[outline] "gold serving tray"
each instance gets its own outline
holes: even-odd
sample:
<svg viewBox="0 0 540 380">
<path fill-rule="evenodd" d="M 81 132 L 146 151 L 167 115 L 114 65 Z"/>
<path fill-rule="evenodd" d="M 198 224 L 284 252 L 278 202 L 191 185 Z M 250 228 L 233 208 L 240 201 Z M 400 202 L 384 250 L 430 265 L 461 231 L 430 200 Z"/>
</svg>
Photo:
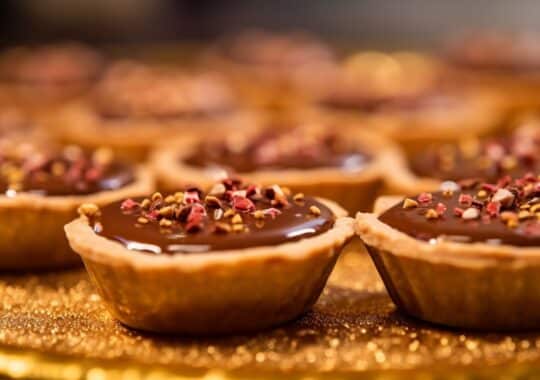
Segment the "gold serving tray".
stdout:
<svg viewBox="0 0 540 380">
<path fill-rule="evenodd" d="M 540 333 L 494 334 L 458 331 L 432 325 L 401 315 L 390 300 L 369 258 L 356 241 L 355 247 L 341 257 L 325 291 L 312 311 L 293 323 L 254 335 L 197 339 L 155 335 L 130 330 L 111 318 L 89 281 L 83 269 L 41 274 L 0 275 L 0 375 L 19 378 L 102 379 L 246 379 L 349 379 L 353 378 L 384 379 L 416 378 L 421 379 L 510 378 L 540 376 Z"/>
</svg>

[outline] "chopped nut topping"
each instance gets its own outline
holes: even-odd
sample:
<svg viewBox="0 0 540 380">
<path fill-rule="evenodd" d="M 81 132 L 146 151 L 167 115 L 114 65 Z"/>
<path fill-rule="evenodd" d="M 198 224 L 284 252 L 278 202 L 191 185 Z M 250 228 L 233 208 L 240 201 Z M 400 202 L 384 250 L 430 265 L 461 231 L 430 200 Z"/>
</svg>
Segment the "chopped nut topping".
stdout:
<svg viewBox="0 0 540 380">
<path fill-rule="evenodd" d="M 304 199 L 305 198 L 303 193 L 298 193 L 294 195 L 293 200 L 296 202 L 302 202 Z"/>
<path fill-rule="evenodd" d="M 88 203 L 86 203 L 81 205 L 78 209 L 78 211 L 79 215 L 88 217 L 89 218 L 99 215 L 100 210 L 98 206 L 94 204 Z"/>
<path fill-rule="evenodd" d="M 235 224 L 239 224 L 243 223 L 243 220 L 241 216 L 239 215 L 241 214 L 236 214 L 236 216 L 235 214 L 231 220 L 232 223 Z"/>
<path fill-rule="evenodd" d="M 407 209 L 412 208 L 418 207 L 418 202 L 412 199 L 408 198 L 406 198 L 403 203 L 403 208 Z"/>
<path fill-rule="evenodd" d="M 155 202 L 162 199 L 163 197 L 161 193 L 157 192 L 156 192 L 152 194 L 151 199 L 154 203 Z"/>
<path fill-rule="evenodd" d="M 508 190 L 503 188 L 496 190 L 496 192 L 491 199 L 494 203 L 495 202 L 501 203 L 502 206 L 507 206 L 511 205 L 514 199 L 514 194 Z"/>
<path fill-rule="evenodd" d="M 435 209 L 429 208 L 431 209 L 428 209 L 425 215 L 426 218 L 429 219 L 435 219 L 439 218 L 439 215 Z"/>
<path fill-rule="evenodd" d="M 145 224 L 149 223 L 149 220 L 147 218 L 143 217 L 139 217 L 137 220 L 137 223 L 141 224 Z"/>
<path fill-rule="evenodd" d="M 226 179 L 221 182 L 222 189 L 214 185 L 213 190 L 226 190 L 220 195 L 210 195 L 195 187 L 189 188 L 185 191 L 165 196 L 160 193 L 154 193 L 148 198 L 144 198 L 139 200 L 127 199 L 122 202 L 120 207 L 123 215 L 134 217 L 136 228 L 148 228 L 144 225 L 159 225 L 159 233 L 166 234 L 186 233 L 191 234 L 208 229 L 213 233 L 248 232 L 252 227 L 261 228 L 272 219 L 279 217 L 285 209 L 291 208 L 300 210 L 293 215 L 321 215 L 322 210 L 301 194 L 285 196 L 282 188 L 276 185 L 267 188 L 263 191 L 260 187 L 252 185 L 244 185 L 241 181 L 234 179 Z M 301 199 L 310 203 L 292 204 L 293 198 Z M 274 203 L 278 198 L 282 201 Z"/>
<path fill-rule="evenodd" d="M 463 219 L 468 220 L 478 219 L 480 216 L 480 212 L 477 208 L 471 207 L 470 207 L 466 209 L 461 216 Z"/>
<path fill-rule="evenodd" d="M 159 225 L 163 227 L 169 227 L 174 223 L 171 220 L 167 219 L 164 218 L 159 221 Z"/>
<path fill-rule="evenodd" d="M 319 216 L 321 213 L 320 209 L 316 206 L 310 206 L 309 211 L 310 209 L 310 212 L 314 215 Z"/>
</svg>

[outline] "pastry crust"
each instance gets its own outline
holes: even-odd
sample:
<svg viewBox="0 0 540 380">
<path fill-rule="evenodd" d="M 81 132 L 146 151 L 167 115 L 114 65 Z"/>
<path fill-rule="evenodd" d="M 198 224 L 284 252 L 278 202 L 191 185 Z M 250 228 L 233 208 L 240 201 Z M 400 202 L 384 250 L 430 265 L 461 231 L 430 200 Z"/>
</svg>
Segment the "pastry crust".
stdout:
<svg viewBox="0 0 540 380">
<path fill-rule="evenodd" d="M 377 215 L 403 198 L 384 197 L 377 201 L 375 214 L 358 213 L 356 217 L 356 230 L 367 247 L 391 297 L 399 308 L 412 315 L 431 322 L 457 327 L 481 329 L 512 330 L 538 328 L 540 324 L 540 292 L 537 279 L 540 274 L 540 247 L 517 247 L 506 245 L 491 245 L 483 243 L 468 243 L 440 242 L 432 244 L 411 237 L 379 221 Z"/>
<path fill-rule="evenodd" d="M 74 143 L 89 149 L 106 146 L 112 148 L 119 157 L 140 161 L 144 160 L 149 152 L 154 146 L 167 140 L 174 136 L 182 136 L 211 134 L 224 129 L 253 123 L 254 116 L 251 112 L 242 110 L 232 111 L 226 114 L 219 114 L 198 119 L 183 118 L 155 119 L 111 119 L 101 118 L 94 110 L 90 103 L 83 99 L 69 104 L 64 107 L 53 117 L 49 119 L 50 128 L 56 131 L 60 140 L 66 143 Z"/>
<path fill-rule="evenodd" d="M 358 111 L 338 110 L 319 106 L 308 112 L 317 113 L 322 120 L 337 121 L 345 125 L 358 124 L 367 126 L 398 143 L 407 153 L 412 153 L 422 149 L 428 144 L 451 142 L 461 139 L 466 131 L 467 136 L 483 136 L 495 132 L 506 115 L 499 96 L 492 92 L 478 89 L 472 90 L 463 90 L 463 94 L 459 95 L 459 106 L 454 108 L 443 108 L 419 112 L 415 111 L 410 112 L 397 110 L 393 111 L 387 110 L 376 113 Z"/>
<path fill-rule="evenodd" d="M 383 170 L 386 155 L 390 150 L 394 149 L 392 144 L 379 136 L 364 130 L 343 128 L 341 133 L 351 140 L 355 140 L 368 153 L 372 155 L 372 160 L 362 171 L 348 171 L 338 168 L 293 169 L 273 170 L 262 169 L 252 173 L 236 173 L 250 182 L 270 185 L 278 183 L 291 189 L 292 191 L 315 195 L 334 200 L 350 212 L 355 212 L 359 210 L 366 210 L 370 208 L 382 184 Z M 156 150 L 151 157 L 151 162 L 157 177 L 160 189 L 173 190 L 185 185 L 196 183 L 204 188 L 208 188 L 217 180 L 221 179 L 224 174 L 222 170 L 212 171 L 202 168 L 193 167 L 182 162 L 182 158 L 189 157 L 201 140 L 197 138 L 180 141 Z"/>
<path fill-rule="evenodd" d="M 465 81 L 474 85 L 483 87 L 497 94 L 500 98 L 502 107 L 508 112 L 515 114 L 525 111 L 536 109 L 540 106 L 540 73 L 526 73 L 520 74 L 504 73 L 487 70 L 471 70 L 455 68 L 451 70 L 453 76 L 458 80 Z"/>
<path fill-rule="evenodd" d="M 65 226 L 65 230 L 72 248 L 81 255 L 92 280 L 113 315 L 123 323 L 131 327 L 144 330 L 195 335 L 227 334 L 254 331 L 266 328 L 292 320 L 308 310 L 317 300 L 342 248 L 353 235 L 353 219 L 343 216 L 347 213 L 333 202 L 319 199 L 338 216 L 333 228 L 319 235 L 298 241 L 269 246 L 196 254 L 154 255 L 131 251 L 119 243 L 95 234 L 83 216 Z"/>
<path fill-rule="evenodd" d="M 322 60 L 302 64 L 298 67 L 280 67 L 252 64 L 238 63 L 225 57 L 214 49 L 205 53 L 201 60 L 203 64 L 210 68 L 224 73 L 229 77 L 246 104 L 251 107 L 273 110 L 290 110 L 300 106 L 305 106 L 312 100 L 313 92 L 318 90 L 322 86 L 327 84 L 328 78 L 334 69 L 336 63 L 332 60 Z"/>
<path fill-rule="evenodd" d="M 17 270 L 62 268 L 80 263 L 79 259 L 70 248 L 63 233 L 63 226 L 77 215 L 77 208 L 84 203 L 105 204 L 120 199 L 145 194 L 153 190 L 154 185 L 153 176 L 146 168 L 137 168 L 135 176 L 135 181 L 131 184 L 116 190 L 99 192 L 99 193 L 81 196 L 43 196 L 24 193 L 20 193 L 14 197 L 0 196 L 0 220 L 4 221 L 0 233 L 0 269 L 13 269 Z"/>
</svg>

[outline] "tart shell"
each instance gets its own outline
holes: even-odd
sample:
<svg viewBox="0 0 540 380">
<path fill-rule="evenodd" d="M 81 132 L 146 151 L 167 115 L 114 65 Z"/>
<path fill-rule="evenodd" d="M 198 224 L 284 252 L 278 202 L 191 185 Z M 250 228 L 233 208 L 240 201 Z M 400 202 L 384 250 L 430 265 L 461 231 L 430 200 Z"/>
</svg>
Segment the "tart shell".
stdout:
<svg viewBox="0 0 540 380">
<path fill-rule="evenodd" d="M 464 69 L 453 69 L 453 76 L 458 80 L 467 82 L 477 86 L 481 86 L 500 95 L 501 102 L 506 111 L 515 114 L 525 111 L 536 110 L 540 105 L 540 73 L 530 73 L 516 74 Z"/>
<path fill-rule="evenodd" d="M 72 248 L 81 255 L 91 279 L 114 317 L 129 327 L 148 331 L 180 333 L 186 335 L 207 335 L 249 332 L 271 327 L 294 319 L 304 313 L 316 302 L 337 259 L 342 248 L 353 236 L 353 222 L 340 207 L 326 200 L 319 200 L 332 209 L 338 217 L 333 228 L 319 235 L 299 241 L 270 246 L 184 255 L 154 255 L 131 251 L 119 243 L 95 234 L 83 216 L 65 226 L 65 230 Z"/>
<path fill-rule="evenodd" d="M 540 287 L 537 282 L 540 275 L 540 247 L 516 247 L 504 245 L 495 246 L 482 243 L 463 244 L 450 242 L 440 242 L 432 244 L 415 239 L 379 221 L 376 215 L 398 202 L 403 197 L 383 197 L 377 202 L 375 214 L 358 213 L 356 217 L 356 230 L 366 245 L 391 297 L 399 309 L 408 314 L 427 321 L 454 327 L 487 330 L 522 330 L 540 327 Z"/>
<path fill-rule="evenodd" d="M 382 111 L 376 114 L 359 111 L 337 110 L 319 106 L 307 112 L 317 113 L 322 120 L 337 121 L 344 125 L 364 125 L 396 142 L 408 153 L 413 153 L 418 151 L 428 144 L 451 142 L 461 139 L 464 135 L 471 136 L 482 136 L 490 134 L 496 131 L 506 116 L 506 112 L 498 95 L 492 91 L 487 91 L 478 89 L 464 92 L 460 99 L 463 103 L 459 109 L 455 110 L 445 108 L 433 111 L 412 112 L 400 111 Z"/>
<path fill-rule="evenodd" d="M 241 110 L 202 118 L 169 118 L 161 119 L 157 118 L 139 119 L 110 119 L 102 118 L 96 114 L 88 102 L 80 101 L 70 103 L 64 107 L 55 115 L 50 116 L 48 122 L 51 128 L 64 143 L 73 143 L 89 149 L 106 146 L 112 148 L 119 157 L 131 160 L 142 161 L 146 159 L 149 152 L 155 145 L 179 136 L 200 135 L 212 134 L 224 129 L 253 122 L 254 115 L 250 112 Z"/>
<path fill-rule="evenodd" d="M 294 192 L 300 192 L 309 195 L 315 195 L 336 201 L 347 210 L 352 213 L 362 210 L 370 209 L 383 183 L 383 166 L 384 158 L 389 150 L 393 149 L 392 143 L 368 131 L 345 129 L 349 140 L 354 139 L 368 153 L 372 155 L 371 160 L 361 171 L 348 171 L 338 168 L 293 169 L 273 170 L 264 169 L 251 173 L 236 173 L 241 177 L 250 182 L 266 185 L 272 185 L 277 183 L 289 188 Z M 183 164 L 182 159 L 189 156 L 196 148 L 200 140 L 182 140 L 175 144 L 161 147 L 155 151 L 151 158 L 152 165 L 156 174 L 160 188 L 171 191 L 183 186 L 196 183 L 204 188 L 208 188 L 218 180 L 222 179 L 225 175 L 224 170 L 212 171 Z"/>
<path fill-rule="evenodd" d="M 80 196 L 43 196 L 24 193 L 19 194 L 14 197 L 0 196 L 0 219 L 3 223 L 0 233 L 0 270 L 50 269 L 67 267 L 80 264 L 80 258 L 70 249 L 63 232 L 63 226 L 77 215 L 77 208 L 84 203 L 94 203 L 98 205 L 106 204 L 119 199 L 145 194 L 152 191 L 154 185 L 153 177 L 147 169 L 139 168 L 136 172 L 135 181 L 131 184 L 116 190 L 99 192 L 95 194 Z"/>
</svg>

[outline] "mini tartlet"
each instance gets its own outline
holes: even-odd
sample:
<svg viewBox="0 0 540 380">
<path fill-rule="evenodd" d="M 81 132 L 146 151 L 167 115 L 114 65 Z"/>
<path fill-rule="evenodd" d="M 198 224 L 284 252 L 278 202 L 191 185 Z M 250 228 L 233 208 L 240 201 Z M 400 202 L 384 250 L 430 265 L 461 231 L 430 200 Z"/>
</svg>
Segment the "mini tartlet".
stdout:
<svg viewBox="0 0 540 380">
<path fill-rule="evenodd" d="M 375 214 L 359 213 L 356 219 L 356 230 L 367 247 L 392 299 L 402 311 L 427 321 L 462 328 L 501 330 L 520 330 L 540 327 L 540 289 L 538 282 L 540 271 L 540 175 L 530 173 L 520 178 L 503 177 L 495 183 L 470 182 L 465 186 L 434 193 L 423 193 L 413 198 L 381 198 L 376 207 Z"/>
<path fill-rule="evenodd" d="M 81 94 L 89 88 L 99 77 L 103 71 L 105 64 L 105 59 L 100 53 L 87 46 L 76 43 L 62 43 L 62 44 L 35 46 L 36 47 L 22 46 L 9 49 L 0 55 L 0 94 L 6 102 L 40 113 L 49 111 L 50 108 Z"/>
<path fill-rule="evenodd" d="M 408 157 L 397 150 L 392 150 L 387 156 L 385 174 L 386 192 L 390 194 L 413 194 L 438 189 L 445 180 L 458 181 L 470 178 L 477 178 L 492 181 L 505 174 L 520 176 L 530 172 L 540 172 L 540 121 L 536 119 L 529 119 L 521 123 L 515 129 L 493 137 L 477 138 L 466 138 L 456 143 L 438 144 L 425 147 L 423 151 L 412 154 Z"/>
<path fill-rule="evenodd" d="M 303 104 L 311 89 L 326 80 L 326 74 L 336 63 L 336 56 L 329 46 L 311 36 L 300 33 L 271 33 L 260 30 L 251 30 L 219 41 L 203 54 L 203 62 L 213 68 L 229 75 L 240 90 L 246 102 L 252 106 L 274 109 L 290 108 L 299 104 Z"/>
<path fill-rule="evenodd" d="M 465 131 L 469 136 L 486 135 L 496 129 L 504 113 L 495 94 L 483 89 L 449 82 L 443 64 L 433 58 L 413 53 L 403 52 L 387 54 L 371 52 L 352 54 L 333 74 L 334 78 L 326 81 L 327 85 L 314 92 L 312 109 L 320 118 L 337 121 L 342 124 L 370 127 L 400 143 L 407 150 L 416 150 L 428 143 L 454 141 L 460 138 Z"/>
<path fill-rule="evenodd" d="M 147 153 L 154 145 L 179 135 L 216 133 L 214 132 L 242 123 L 252 115 L 240 107 L 228 82 L 215 73 L 190 73 L 167 67 L 151 66 L 129 61 L 122 61 L 111 65 L 91 93 L 79 100 L 65 106 L 54 121 L 54 125 L 59 131 L 59 138 L 68 143 L 75 143 L 90 149 L 99 146 L 107 146 L 113 148 L 118 155 L 137 160 L 144 159 Z"/>
<path fill-rule="evenodd" d="M 216 181 L 233 173 L 256 183 L 267 185 L 279 183 L 296 192 L 301 192 L 307 195 L 315 195 L 334 200 L 350 212 L 370 209 L 379 189 L 381 188 L 383 175 L 382 167 L 388 153 L 393 148 L 391 143 L 377 135 L 359 128 L 333 128 L 333 124 L 307 123 L 292 123 L 289 127 L 280 127 L 274 128 L 270 125 L 248 131 L 241 130 L 225 135 L 208 136 L 191 140 L 187 139 L 158 148 L 152 156 L 152 165 L 155 171 L 160 188 L 171 190 L 187 184 L 197 183 L 204 188 L 208 188 Z"/>
<path fill-rule="evenodd" d="M 70 249 L 63 233 L 63 226 L 77 215 L 77 209 L 83 203 L 91 202 L 99 205 L 130 196 L 143 194 L 153 189 L 153 178 L 146 169 L 137 168 L 117 160 L 109 150 L 102 149 L 86 153 L 76 146 L 56 147 L 48 141 L 28 141 L 28 135 L 0 139 L 0 188 L 2 192 L 0 196 L 0 219 L 3 223 L 0 234 L 0 269 L 5 270 L 49 269 L 67 267 L 80 262 L 78 256 Z"/>
<path fill-rule="evenodd" d="M 353 219 L 345 216 L 346 212 L 330 201 L 289 194 L 278 185 L 263 188 L 231 179 L 217 183 L 206 193 L 195 187 L 169 195 L 153 194 L 147 198 L 128 199 L 99 208 L 92 207 L 79 218 L 64 227 L 72 248 L 81 255 L 91 279 L 111 312 L 121 322 L 133 328 L 151 331 L 199 335 L 226 334 L 256 331 L 292 320 L 308 310 L 316 301 L 321 292 L 342 248 L 354 234 Z"/>
<path fill-rule="evenodd" d="M 498 93 L 508 109 L 517 112 L 526 110 L 537 109 L 540 105 L 540 40 L 537 36 L 525 34 L 481 33 L 457 40 L 449 44 L 446 53 L 447 58 L 454 72 L 456 80 L 465 81 L 474 85 L 484 86 Z"/>
</svg>

